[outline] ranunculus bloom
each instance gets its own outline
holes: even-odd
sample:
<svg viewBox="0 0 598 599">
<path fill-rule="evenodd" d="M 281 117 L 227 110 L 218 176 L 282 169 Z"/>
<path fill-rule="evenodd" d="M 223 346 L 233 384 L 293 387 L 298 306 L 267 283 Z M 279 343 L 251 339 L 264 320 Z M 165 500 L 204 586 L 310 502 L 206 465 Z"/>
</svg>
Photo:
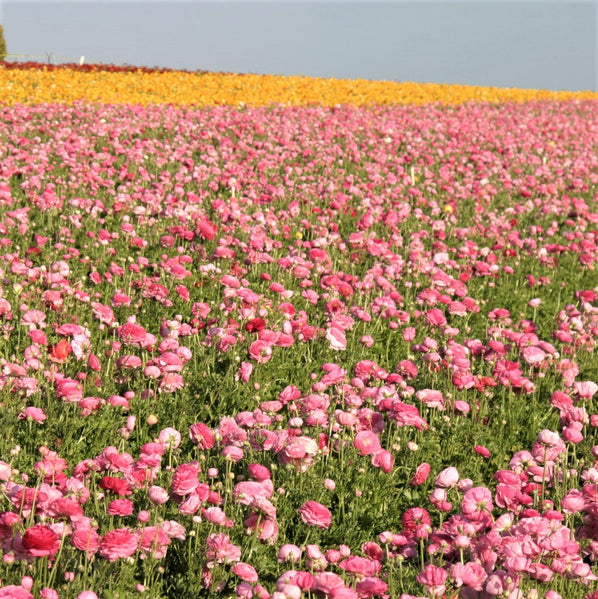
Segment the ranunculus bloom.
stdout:
<svg viewBox="0 0 598 599">
<path fill-rule="evenodd" d="M 347 340 L 345 334 L 343 330 L 336 326 L 332 326 L 327 330 L 326 334 L 326 338 L 330 344 L 330 348 L 336 350 L 346 350 L 347 344 Z"/>
<path fill-rule="evenodd" d="M 449 488 L 455 486 L 459 480 L 459 474 L 457 468 L 453 467 L 448 467 L 443 470 L 436 476 L 435 483 L 435 487 L 445 488 Z"/>
<path fill-rule="evenodd" d="M 8 585 L 0 588 L 0 598 L 13 599 L 33 599 L 34 596 L 26 589 L 24 587 L 15 585 Z"/>
<path fill-rule="evenodd" d="M 306 524 L 318 527 L 324 529 L 328 529 L 331 525 L 332 519 L 330 511 L 323 505 L 313 500 L 309 500 L 298 510 L 301 520 Z"/>
<path fill-rule="evenodd" d="M 419 486 L 423 484 L 427 479 L 430 473 L 431 469 L 430 464 L 424 462 L 419 465 L 416 471 L 411 480 L 411 484 L 415 486 Z"/>
<path fill-rule="evenodd" d="M 144 342 L 147 333 L 144 327 L 135 323 L 128 322 L 117 328 L 117 332 L 120 339 L 123 343 L 130 345 L 140 345 Z"/>
<path fill-rule="evenodd" d="M 198 475 L 200 470 L 198 464 L 194 463 L 181 464 L 176 470 L 172 482 L 172 492 L 178 495 L 184 496 L 194 491 L 199 483 Z"/>
<path fill-rule="evenodd" d="M 381 449 L 380 441 L 378 435 L 372 431 L 360 431 L 355 437 L 354 442 L 355 447 L 361 455 L 370 455 L 375 453 Z"/>
<path fill-rule="evenodd" d="M 128 516 L 132 514 L 134 507 L 133 502 L 127 499 L 118 499 L 110 502 L 108 506 L 107 511 L 108 515 L 115 516 Z"/>
<path fill-rule="evenodd" d="M 483 446 L 477 445 L 474 447 L 474 451 L 480 455 L 485 458 L 489 458 L 491 454 L 489 450 L 485 447 Z"/>
<path fill-rule="evenodd" d="M 125 558 L 134 554 L 138 547 L 139 541 L 138 536 L 129 530 L 124 528 L 110 531 L 103 536 L 100 542 L 99 550 L 99 554 L 104 558 L 111 562 L 121 558 Z"/>
<path fill-rule="evenodd" d="M 85 552 L 90 558 L 99 548 L 100 539 L 96 529 L 89 526 L 78 526 L 73 532 L 71 536 L 71 543 L 78 549 Z"/>
<path fill-rule="evenodd" d="M 51 556 L 55 555 L 58 551 L 60 546 L 60 538 L 49 526 L 41 525 L 36 525 L 26 530 L 22 539 L 23 544 L 29 555 L 36 557 Z"/>
<path fill-rule="evenodd" d="M 211 449 L 214 445 L 214 436 L 212 430 L 206 425 L 200 422 L 199 422 L 189 426 L 189 436 L 192 442 L 196 443 L 200 449 L 205 450 Z"/>
<path fill-rule="evenodd" d="M 375 467 L 379 467 L 383 472 L 388 474 L 392 471 L 394 463 L 394 456 L 389 450 L 381 449 L 372 455 L 371 460 L 371 464 Z"/>
<path fill-rule="evenodd" d="M 243 580 L 247 582 L 253 583 L 257 582 L 259 577 L 254 567 L 246 563 L 242 562 L 237 562 L 232 568 L 232 572 Z"/>
</svg>

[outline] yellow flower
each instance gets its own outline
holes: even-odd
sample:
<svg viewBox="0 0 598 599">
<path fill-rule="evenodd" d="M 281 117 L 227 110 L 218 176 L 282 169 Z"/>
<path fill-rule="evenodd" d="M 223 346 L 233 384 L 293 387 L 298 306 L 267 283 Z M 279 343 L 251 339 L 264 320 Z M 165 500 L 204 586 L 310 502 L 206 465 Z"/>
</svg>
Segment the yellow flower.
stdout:
<svg viewBox="0 0 598 599">
<path fill-rule="evenodd" d="M 598 99 L 598 92 L 558 92 L 538 90 L 404 82 L 313 78 L 297 76 L 289 77 L 269 75 L 187 72 L 144 72 L 140 70 L 131 72 L 81 71 L 77 67 L 51 70 L 39 69 L 6 69 L 0 67 L 0 104 L 73 103 L 79 101 L 127 104 L 162 104 L 206 106 L 211 105 L 253 106 L 274 104 L 297 105 L 328 105 L 347 104 L 356 105 L 423 104 L 435 102 L 445 104 L 458 104 L 471 101 L 481 101 L 495 103 L 543 100 Z"/>
</svg>

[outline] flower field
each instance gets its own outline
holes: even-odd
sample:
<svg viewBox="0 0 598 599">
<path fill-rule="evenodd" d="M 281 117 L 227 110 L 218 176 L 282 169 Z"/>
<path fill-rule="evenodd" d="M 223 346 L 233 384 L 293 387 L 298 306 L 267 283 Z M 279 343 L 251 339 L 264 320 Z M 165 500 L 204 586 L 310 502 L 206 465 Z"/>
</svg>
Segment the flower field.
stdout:
<svg viewBox="0 0 598 599">
<path fill-rule="evenodd" d="M 596 95 L 364 82 L 302 81 L 262 76 L 40 67 L 0 70 L 0 447 L 0 597 L 56 599 L 194 598 L 198 597 L 366 599 L 598 599 L 598 128 Z"/>
<path fill-rule="evenodd" d="M 338 104 L 365 105 L 394 105 L 398 104 L 419 105 L 430 103 L 459 104 L 472 101 L 493 102 L 547 100 L 598 99 L 598 93 L 499 88 L 402 82 L 292 77 L 269 75 L 177 71 L 105 65 L 47 65 L 36 63 L 7 63 L 0 67 L 0 97 L 5 104 L 70 103 L 79 101 L 147 105 L 164 103 L 182 106 L 245 105 L 269 105 L 275 103 L 293 105 L 334 105 Z"/>
</svg>

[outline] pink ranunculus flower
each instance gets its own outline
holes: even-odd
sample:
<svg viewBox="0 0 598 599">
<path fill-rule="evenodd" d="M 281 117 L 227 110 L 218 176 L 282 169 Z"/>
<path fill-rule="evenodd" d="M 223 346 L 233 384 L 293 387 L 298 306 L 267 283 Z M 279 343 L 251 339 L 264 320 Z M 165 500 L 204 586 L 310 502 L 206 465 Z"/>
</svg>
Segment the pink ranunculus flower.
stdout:
<svg viewBox="0 0 598 599">
<path fill-rule="evenodd" d="M 463 564 L 454 564 L 451 569 L 451 575 L 457 587 L 465 586 L 477 591 L 481 591 L 482 587 L 487 575 L 481 564 L 474 562 L 470 562 Z"/>
<path fill-rule="evenodd" d="M 197 422 L 189 427 L 189 436 L 192 442 L 196 443 L 200 449 L 205 450 L 211 449 L 213 447 L 215 442 L 214 435 L 211 428 L 201 422 Z"/>
<path fill-rule="evenodd" d="M 446 589 L 445 583 L 448 576 L 448 572 L 442 568 L 434 565 L 429 564 L 425 566 L 423 571 L 419 573 L 416 579 L 419 583 L 427 587 L 428 591 L 433 599 L 440 598 Z"/>
<path fill-rule="evenodd" d="M 489 489 L 485 487 L 474 487 L 466 492 L 461 503 L 461 507 L 463 514 L 472 520 L 476 521 L 480 520 L 493 510 L 492 495 Z"/>
<path fill-rule="evenodd" d="M 576 381 L 573 385 L 574 391 L 577 397 L 581 399 L 587 400 L 591 399 L 595 395 L 598 390 L 598 386 L 595 382 L 591 381 Z"/>
<path fill-rule="evenodd" d="M 331 526 L 332 518 L 330 511 L 323 505 L 313 500 L 309 500 L 299 508 L 298 512 L 303 522 L 308 525 L 318 527 L 323 529 L 327 529 Z"/>
<path fill-rule="evenodd" d="M 117 499 L 110 502 L 107 508 L 107 513 L 111 516 L 128 516 L 132 514 L 134 509 L 134 505 L 133 502 L 127 499 Z"/>
<path fill-rule="evenodd" d="M 169 495 L 165 488 L 159 486 L 153 485 L 148 490 L 148 495 L 152 503 L 160 505 L 166 503 L 169 499 Z"/>
<path fill-rule="evenodd" d="M 371 458 L 371 464 L 375 467 L 380 468 L 383 472 L 388 474 L 392 471 L 394 464 L 394 456 L 389 450 L 381 449 L 373 454 Z"/>
<path fill-rule="evenodd" d="M 268 342 L 264 341 L 258 339 L 251 344 L 249 348 L 249 356 L 258 363 L 261 364 L 267 363 L 271 359 L 272 353 L 272 344 Z"/>
<path fill-rule="evenodd" d="M 232 568 L 233 573 L 244 581 L 254 583 L 258 581 L 259 577 L 254 567 L 249 564 L 242 562 L 237 562 Z"/>
<path fill-rule="evenodd" d="M 326 330 L 326 338 L 330 344 L 330 348 L 336 350 L 346 350 L 347 344 L 347 340 L 344 331 L 340 328 L 336 326 L 332 326 Z"/>
<path fill-rule="evenodd" d="M 428 478 L 431 470 L 431 466 L 426 462 L 421 463 L 416 470 L 416 471 L 411 480 L 411 484 L 415 486 L 419 486 L 423 484 Z"/>
<path fill-rule="evenodd" d="M 116 329 L 119 337 L 122 342 L 128 345 L 135 345 L 140 346 L 144 343 L 147 333 L 144 327 L 133 322 L 128 322 Z"/>
<path fill-rule="evenodd" d="M 374 454 L 381 449 L 381 444 L 378 435 L 372 431 L 366 430 L 356 434 L 353 444 L 361 456 L 370 455 Z"/>
<path fill-rule="evenodd" d="M 436 477 L 434 483 L 436 487 L 445 488 L 449 488 L 453 487 L 458 483 L 459 479 L 459 474 L 457 468 L 451 466 L 441 471 Z"/>
<path fill-rule="evenodd" d="M 111 562 L 121 558 L 129 557 L 135 553 L 139 544 L 139 539 L 137 534 L 125 528 L 111 530 L 101 538 L 99 549 L 99 554 L 104 558 Z"/>
</svg>

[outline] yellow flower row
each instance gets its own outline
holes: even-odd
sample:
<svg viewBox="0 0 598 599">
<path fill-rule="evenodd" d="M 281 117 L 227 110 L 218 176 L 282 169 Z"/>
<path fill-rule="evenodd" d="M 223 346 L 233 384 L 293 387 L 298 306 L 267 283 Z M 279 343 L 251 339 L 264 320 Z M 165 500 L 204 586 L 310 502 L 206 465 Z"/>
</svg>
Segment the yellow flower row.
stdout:
<svg viewBox="0 0 598 599">
<path fill-rule="evenodd" d="M 77 101 L 146 105 L 167 103 L 177 105 L 262 105 L 276 103 L 294 105 L 317 104 L 327 105 L 344 104 L 360 105 L 369 104 L 421 104 L 433 102 L 456 104 L 472 101 L 504 102 L 513 101 L 517 102 L 544 99 L 564 100 L 571 99 L 598 99 L 597 92 L 558 92 L 539 90 L 440 84 L 404 83 L 381 81 L 313 78 L 297 76 L 289 77 L 269 75 L 244 75 L 217 73 L 160 72 L 82 72 L 75 69 L 46 70 L 42 68 L 18 70 L 0 69 L 0 104 L 71 103 Z"/>
</svg>

